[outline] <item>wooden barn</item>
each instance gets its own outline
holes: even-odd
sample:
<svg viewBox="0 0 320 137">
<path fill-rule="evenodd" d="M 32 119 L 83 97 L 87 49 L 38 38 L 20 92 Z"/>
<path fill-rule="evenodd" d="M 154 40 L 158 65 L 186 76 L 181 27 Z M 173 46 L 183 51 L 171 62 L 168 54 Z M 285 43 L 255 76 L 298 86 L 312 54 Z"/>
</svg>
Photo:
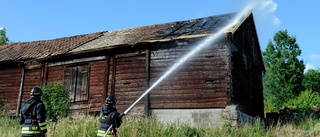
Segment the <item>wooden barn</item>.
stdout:
<svg viewBox="0 0 320 137">
<path fill-rule="evenodd" d="M 209 37 L 216 33 L 233 19 L 238 13 L 225 14 L 189 20 L 124 29 L 113 31 L 107 31 L 49 40 L 15 43 L 0 47 L 0 92 L 2 102 L 10 105 L 11 114 L 17 114 L 20 106 L 28 97 L 30 89 L 34 86 L 42 86 L 56 82 L 61 82 L 70 94 L 70 111 L 77 113 L 97 112 L 102 106 L 107 95 L 115 94 L 118 100 L 117 107 L 120 112 L 124 111 L 154 84 L 172 66 Z M 264 117 L 262 75 L 265 70 L 254 21 L 253 15 L 250 11 L 242 17 L 240 21 L 223 33 L 221 37 L 191 57 L 157 85 L 141 100 L 127 114 L 152 115 L 164 122 L 180 121 L 187 122 L 193 125 L 217 125 L 225 120 L 231 120 L 236 123 L 255 117 Z"/>
</svg>

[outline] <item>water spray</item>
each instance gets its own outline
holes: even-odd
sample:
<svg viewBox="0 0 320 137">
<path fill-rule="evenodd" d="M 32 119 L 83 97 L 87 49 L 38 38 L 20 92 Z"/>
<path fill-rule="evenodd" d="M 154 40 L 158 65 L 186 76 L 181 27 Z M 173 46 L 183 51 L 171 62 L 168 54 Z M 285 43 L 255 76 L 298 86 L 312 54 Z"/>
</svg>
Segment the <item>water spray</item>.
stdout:
<svg viewBox="0 0 320 137">
<path fill-rule="evenodd" d="M 206 47 L 213 43 L 224 34 L 231 28 L 238 24 L 238 23 L 244 16 L 245 15 L 249 13 L 247 12 L 251 9 L 250 6 L 247 6 L 243 11 L 239 13 L 232 19 L 230 21 L 227 25 L 222 28 L 215 33 L 211 35 L 206 38 L 197 46 L 187 54 L 184 56 L 177 62 L 166 72 L 148 89 L 128 108 L 119 116 L 121 117 L 125 115 L 147 94 L 162 81 L 173 72 L 173 71 L 187 60 L 196 53 L 198 52 L 205 47 Z M 106 132 L 104 137 L 106 136 L 108 132 L 112 129 L 113 125 L 110 125 L 110 126 Z"/>
</svg>

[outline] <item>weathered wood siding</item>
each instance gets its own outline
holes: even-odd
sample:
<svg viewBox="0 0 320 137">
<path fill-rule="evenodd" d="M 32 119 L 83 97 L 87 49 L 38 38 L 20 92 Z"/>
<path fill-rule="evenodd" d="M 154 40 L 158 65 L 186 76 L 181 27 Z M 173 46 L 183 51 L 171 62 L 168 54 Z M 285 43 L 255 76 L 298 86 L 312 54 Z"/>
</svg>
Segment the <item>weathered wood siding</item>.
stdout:
<svg viewBox="0 0 320 137">
<path fill-rule="evenodd" d="M 64 77 L 64 66 L 52 66 L 54 67 L 50 67 L 48 68 L 47 81 L 47 85 L 50 85 L 54 83 L 54 82 L 58 82 L 63 83 Z"/>
<path fill-rule="evenodd" d="M 24 82 L 23 95 L 22 100 L 22 104 L 30 98 L 30 93 L 31 89 L 37 86 L 38 87 L 40 86 L 41 82 L 41 69 L 34 69 L 30 70 L 26 70 Z M 20 77 L 21 79 L 21 76 Z"/>
<path fill-rule="evenodd" d="M 258 40 L 256 34 L 255 30 L 254 23 L 248 19 L 240 26 L 233 36 L 233 44 L 230 45 L 232 50 L 231 63 L 232 61 L 232 92 L 233 90 L 231 101 L 232 99 L 232 103 L 238 104 L 242 106 L 242 112 L 246 113 L 252 116 L 257 116 L 264 117 L 263 102 L 262 75 L 262 61 L 260 57 L 261 53 Z"/>
<path fill-rule="evenodd" d="M 161 83 L 152 90 L 150 94 L 151 107 L 152 109 L 163 108 L 217 108 L 226 106 L 228 98 L 227 99 L 228 67 L 228 49 L 225 43 L 218 45 L 212 45 L 206 49 L 202 49 L 199 53 L 195 55 L 188 60 L 168 77 L 164 79 Z M 189 46 L 181 46 L 164 49 L 152 50 L 151 53 L 151 79 L 150 86 L 156 81 L 175 63 L 184 55 L 197 45 L 191 45 Z"/>
<path fill-rule="evenodd" d="M 136 52 L 129 53 L 123 54 L 117 54 L 114 59 L 110 61 L 110 75 L 110 80 L 109 84 L 115 83 L 114 84 L 114 88 L 112 85 L 108 86 L 109 88 L 110 93 L 114 92 L 118 100 L 117 104 L 117 108 L 118 108 L 120 112 L 124 111 L 142 95 L 146 89 L 146 55 L 145 51 L 138 51 Z M 139 110 L 144 109 L 144 100 L 141 100 L 141 101 L 137 103 L 134 109 L 135 109 Z M 112 66 L 116 66 L 114 72 L 114 67 Z M 111 76 L 114 75 L 115 73 L 115 76 Z M 115 80 L 114 82 L 112 81 Z"/>
<path fill-rule="evenodd" d="M 9 104 L 10 105 L 10 109 L 14 114 L 17 106 L 17 102 L 19 94 L 20 83 L 22 74 L 22 69 L 20 68 L 13 68 L 11 69 L 0 70 L 0 92 L 1 102 L 2 100 L 5 104 Z"/>
<path fill-rule="evenodd" d="M 7 104 L 10 104 L 10 108 L 9 108 L 12 114 L 16 113 L 17 106 L 19 93 L 21 82 L 22 72 L 22 68 L 11 68 L 13 69 L 0 70 L 0 96 L 2 96 L 2 101 Z M 26 69 L 25 72 L 24 83 L 22 96 L 21 105 L 28 99 L 30 98 L 30 92 L 32 88 L 36 86 L 40 86 L 41 80 L 41 69 Z"/>
<path fill-rule="evenodd" d="M 104 87 L 105 85 L 105 72 L 106 62 L 103 60 L 101 61 L 90 62 L 90 72 L 89 91 L 89 97 L 90 111 L 99 111 L 100 109 L 103 105 L 105 101 L 106 95 Z"/>
</svg>

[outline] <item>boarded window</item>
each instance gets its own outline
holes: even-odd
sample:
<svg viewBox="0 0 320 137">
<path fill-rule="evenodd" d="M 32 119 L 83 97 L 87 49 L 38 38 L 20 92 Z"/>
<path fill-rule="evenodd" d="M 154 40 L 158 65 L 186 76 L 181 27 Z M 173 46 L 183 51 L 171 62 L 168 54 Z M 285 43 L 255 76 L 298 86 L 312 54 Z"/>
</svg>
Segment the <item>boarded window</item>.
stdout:
<svg viewBox="0 0 320 137">
<path fill-rule="evenodd" d="M 89 69 L 88 65 L 80 65 L 82 66 L 78 66 L 66 67 L 65 71 L 64 80 L 64 84 L 65 88 L 69 93 L 69 98 L 70 102 L 85 101 L 89 100 L 88 99 L 88 95 L 89 75 Z"/>
</svg>

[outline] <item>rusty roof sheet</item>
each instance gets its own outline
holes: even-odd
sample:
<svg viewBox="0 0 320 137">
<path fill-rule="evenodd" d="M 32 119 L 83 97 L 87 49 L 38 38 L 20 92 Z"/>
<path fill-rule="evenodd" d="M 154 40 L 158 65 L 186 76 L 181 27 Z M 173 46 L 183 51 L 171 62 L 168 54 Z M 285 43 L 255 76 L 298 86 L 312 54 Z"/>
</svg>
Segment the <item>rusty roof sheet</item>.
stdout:
<svg viewBox="0 0 320 137">
<path fill-rule="evenodd" d="M 98 33 L 94 33 L 74 36 L 61 38 L 51 40 L 47 40 L 28 42 L 14 43 L 6 45 L 0 46 L 0 62 L 21 61 L 23 61 L 31 59 L 41 58 L 58 55 L 64 54 L 73 49 L 98 37 L 101 36 L 102 32 L 96 32 Z"/>
<path fill-rule="evenodd" d="M 162 24 L 158 24 L 154 25 L 137 27 L 113 31 L 105 32 L 102 36 L 95 40 L 85 44 L 69 52 L 73 53 L 103 49 L 107 49 L 119 45 L 134 45 L 138 43 L 168 41 L 176 39 L 182 39 L 206 36 L 210 34 L 215 32 L 226 24 L 232 18 L 237 15 L 235 13 L 228 13 L 230 14 L 225 14 L 214 16 L 183 21 L 180 21 Z"/>
</svg>

